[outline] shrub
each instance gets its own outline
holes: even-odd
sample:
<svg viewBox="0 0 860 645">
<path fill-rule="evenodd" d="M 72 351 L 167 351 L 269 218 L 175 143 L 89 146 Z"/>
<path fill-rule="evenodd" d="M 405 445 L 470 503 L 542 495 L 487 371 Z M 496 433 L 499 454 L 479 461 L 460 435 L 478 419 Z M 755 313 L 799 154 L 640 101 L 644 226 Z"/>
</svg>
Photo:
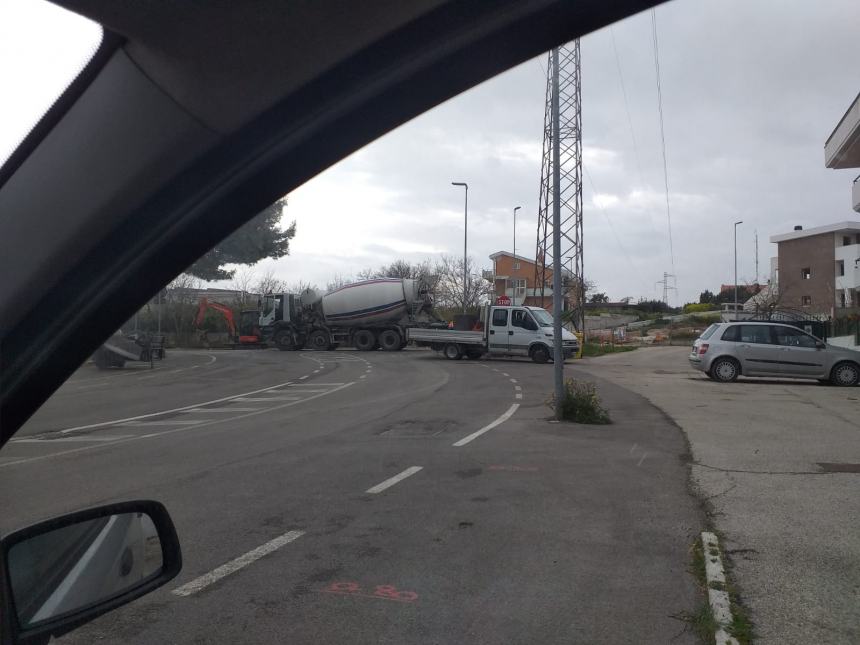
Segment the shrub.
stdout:
<svg viewBox="0 0 860 645">
<path fill-rule="evenodd" d="M 609 424 L 610 420 L 608 412 L 603 408 L 594 384 L 589 382 L 578 382 L 573 379 L 566 379 L 564 386 L 564 392 L 560 404 L 560 419 L 586 424 Z M 549 407 L 556 409 L 556 402 L 554 397 Z"/>
</svg>

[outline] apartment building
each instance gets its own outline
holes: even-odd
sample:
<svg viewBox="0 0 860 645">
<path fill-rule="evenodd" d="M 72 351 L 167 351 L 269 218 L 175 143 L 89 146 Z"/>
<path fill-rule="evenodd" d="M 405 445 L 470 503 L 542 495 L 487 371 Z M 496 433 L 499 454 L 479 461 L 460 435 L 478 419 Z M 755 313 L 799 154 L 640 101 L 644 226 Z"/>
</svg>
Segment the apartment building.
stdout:
<svg viewBox="0 0 860 645">
<path fill-rule="evenodd" d="M 507 296 L 514 305 L 537 306 L 552 311 L 552 270 L 548 268 L 546 272 L 547 283 L 542 292 L 540 285 L 535 285 L 536 265 L 534 260 L 505 251 L 500 251 L 489 256 L 493 263 L 493 270 L 484 272 L 484 277 L 494 285 L 494 297 Z M 572 273 L 566 269 L 562 269 L 562 277 L 565 288 L 564 310 L 570 309 L 575 301 L 572 285 Z"/>
<path fill-rule="evenodd" d="M 825 167 L 833 169 L 845 169 L 860 168 L 860 93 L 858 95 L 838 123 L 825 143 Z M 853 181 L 851 201 L 854 210 L 860 213 L 860 174 Z"/>
<path fill-rule="evenodd" d="M 805 230 L 797 225 L 792 232 L 770 237 L 770 241 L 778 245 L 777 268 L 779 298 L 780 306 L 801 309 L 813 313 L 837 317 L 860 312 L 860 221 L 847 221 Z"/>
</svg>

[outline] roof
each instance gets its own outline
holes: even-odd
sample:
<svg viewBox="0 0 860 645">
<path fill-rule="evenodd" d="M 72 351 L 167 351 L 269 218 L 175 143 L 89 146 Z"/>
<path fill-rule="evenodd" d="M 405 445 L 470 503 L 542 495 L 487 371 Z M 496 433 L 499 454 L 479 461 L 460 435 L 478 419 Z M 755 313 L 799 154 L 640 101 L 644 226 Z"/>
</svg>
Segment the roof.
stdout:
<svg viewBox="0 0 860 645">
<path fill-rule="evenodd" d="M 825 143 L 825 167 L 839 169 L 860 167 L 860 93 L 842 117 Z"/>
<path fill-rule="evenodd" d="M 512 257 L 518 260 L 530 263 L 535 265 L 535 260 L 533 259 L 518 255 L 505 251 L 500 251 L 489 255 L 490 259 L 495 260 L 501 256 Z"/>
<path fill-rule="evenodd" d="M 828 225 L 771 236 L 770 243 L 778 243 L 823 234 L 841 232 L 855 232 L 860 233 L 860 221 L 844 221 Z"/>
</svg>

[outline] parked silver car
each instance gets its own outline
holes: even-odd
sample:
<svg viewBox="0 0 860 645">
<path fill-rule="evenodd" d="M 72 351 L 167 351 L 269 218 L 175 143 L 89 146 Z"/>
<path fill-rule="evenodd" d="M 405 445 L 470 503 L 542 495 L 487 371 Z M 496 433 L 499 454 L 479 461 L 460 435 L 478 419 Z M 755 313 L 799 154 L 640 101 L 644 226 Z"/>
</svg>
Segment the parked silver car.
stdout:
<svg viewBox="0 0 860 645">
<path fill-rule="evenodd" d="M 735 322 L 731 323 L 716 323 L 707 328 L 694 343 L 689 359 L 691 365 L 709 375 L 712 379 L 723 382 L 732 382 L 739 376 L 807 378 L 842 386 L 856 386 L 860 380 L 860 352 L 827 344 L 816 337 L 794 326 L 768 322 Z"/>
</svg>

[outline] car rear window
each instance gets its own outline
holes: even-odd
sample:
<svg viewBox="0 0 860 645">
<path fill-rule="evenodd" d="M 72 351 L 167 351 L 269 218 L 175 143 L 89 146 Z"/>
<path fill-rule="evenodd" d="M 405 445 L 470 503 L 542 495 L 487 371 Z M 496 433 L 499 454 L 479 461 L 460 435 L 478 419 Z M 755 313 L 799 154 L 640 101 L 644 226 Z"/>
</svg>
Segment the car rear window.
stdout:
<svg viewBox="0 0 860 645">
<path fill-rule="evenodd" d="M 739 341 L 739 333 L 740 327 L 736 325 L 735 326 L 731 326 L 726 329 L 721 338 L 721 340 L 735 342 Z"/>
<path fill-rule="evenodd" d="M 709 326 L 700 336 L 699 339 L 706 340 L 710 338 L 718 328 L 720 326 L 715 323 Z"/>
</svg>

